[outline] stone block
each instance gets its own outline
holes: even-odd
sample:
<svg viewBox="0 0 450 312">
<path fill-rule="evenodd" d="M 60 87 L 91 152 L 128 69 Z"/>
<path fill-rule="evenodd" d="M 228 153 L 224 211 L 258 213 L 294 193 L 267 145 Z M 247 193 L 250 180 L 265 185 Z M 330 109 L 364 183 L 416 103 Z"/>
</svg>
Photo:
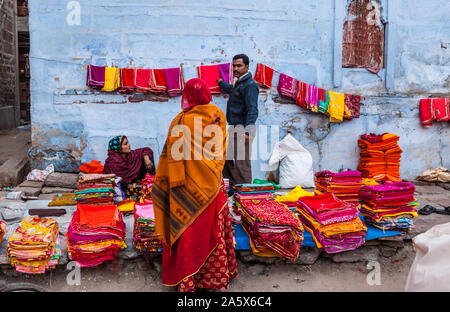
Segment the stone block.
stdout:
<svg viewBox="0 0 450 312">
<path fill-rule="evenodd" d="M 52 200 L 54 198 L 55 194 L 40 194 L 37 199 L 38 200 Z"/>
<path fill-rule="evenodd" d="M 76 192 L 76 189 L 67 188 L 57 187 L 50 187 L 44 186 L 41 190 L 41 194 L 57 194 L 68 193 L 72 193 Z"/>
<path fill-rule="evenodd" d="M 25 187 L 38 188 L 42 188 L 44 184 L 44 182 L 38 181 L 30 181 L 26 180 L 20 184 L 19 187 Z"/>
<path fill-rule="evenodd" d="M 23 187 L 19 186 L 17 187 L 16 187 L 11 191 L 16 192 L 22 192 L 23 195 L 29 197 L 38 197 L 40 193 L 41 189 L 42 188 L 27 187 Z"/>
<path fill-rule="evenodd" d="M 375 260 L 379 258 L 380 253 L 377 247 L 373 246 L 363 246 L 351 251 L 347 251 L 339 253 L 333 254 L 329 254 L 329 256 L 333 262 L 351 262 L 349 263 L 358 262 L 365 262 Z"/>
<path fill-rule="evenodd" d="M 310 265 L 314 264 L 319 257 L 323 250 L 315 247 L 304 247 L 300 249 L 299 256 L 295 261 L 286 260 L 287 265 L 288 264 L 295 264 Z"/>
<path fill-rule="evenodd" d="M 45 186 L 58 187 L 65 188 L 76 189 L 78 184 L 78 174 L 69 173 L 65 173 L 55 172 L 56 173 L 51 173 L 46 179 L 44 184 Z"/>
</svg>

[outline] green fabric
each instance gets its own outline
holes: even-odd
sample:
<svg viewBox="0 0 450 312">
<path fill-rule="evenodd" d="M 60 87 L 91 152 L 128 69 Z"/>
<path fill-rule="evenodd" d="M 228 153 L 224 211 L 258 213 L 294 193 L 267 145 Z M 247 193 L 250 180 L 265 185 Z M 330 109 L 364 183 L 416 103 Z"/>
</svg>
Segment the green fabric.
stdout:
<svg viewBox="0 0 450 312">
<path fill-rule="evenodd" d="M 329 91 L 326 91 L 326 100 L 325 102 L 321 101 L 319 101 L 319 112 L 324 113 L 326 113 L 327 112 L 330 98 L 329 97 Z"/>
<path fill-rule="evenodd" d="M 269 184 L 269 183 L 273 185 L 275 190 L 280 189 L 281 187 L 275 183 L 274 182 L 258 179 L 254 179 L 253 182 L 253 184 Z"/>
</svg>

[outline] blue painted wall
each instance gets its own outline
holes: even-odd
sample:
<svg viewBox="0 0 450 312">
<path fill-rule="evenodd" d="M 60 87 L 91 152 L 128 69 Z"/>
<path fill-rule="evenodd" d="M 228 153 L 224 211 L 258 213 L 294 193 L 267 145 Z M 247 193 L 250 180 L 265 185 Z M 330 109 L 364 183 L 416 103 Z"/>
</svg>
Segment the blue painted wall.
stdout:
<svg viewBox="0 0 450 312">
<path fill-rule="evenodd" d="M 275 87 L 267 94 L 260 94 L 258 124 L 280 129 L 277 137 L 267 143 L 271 146 L 289 130 L 314 156 L 314 170 L 356 169 L 359 159 L 357 140 L 361 134 L 391 132 L 400 135 L 400 147 L 404 150 L 400 170 L 403 178 L 412 179 L 425 170 L 441 166 L 450 167 L 450 136 L 449 123 L 438 123 L 426 130 L 420 124 L 418 107 L 420 98 L 450 96 L 450 2 L 437 0 L 409 0 L 382 1 L 381 17 L 386 23 L 386 67 L 376 75 L 362 69 L 342 69 L 340 63 L 342 50 L 342 27 L 346 14 L 347 0 L 273 1 L 269 0 L 235 1 L 161 1 L 79 0 L 80 24 L 71 25 L 69 18 L 75 11 L 72 1 L 52 0 L 34 0 L 29 3 L 29 18 L 30 34 L 32 147 L 30 154 L 33 168 L 43 168 L 51 162 L 61 171 L 76 171 L 80 163 L 94 159 L 105 161 L 108 139 L 119 134 L 127 134 L 133 148 L 148 146 L 154 150 L 157 159 L 165 140 L 169 123 L 180 110 L 180 97 L 164 101 L 135 101 L 124 95 L 94 92 L 85 87 L 86 64 L 126 67 L 167 68 L 183 64 L 186 80 L 196 77 L 196 65 L 229 62 L 236 53 L 247 53 L 251 60 L 250 68 L 253 73 L 258 61 L 279 71 L 323 88 L 367 96 L 359 118 L 339 124 L 330 124 L 326 116 L 308 112 L 295 105 L 282 103 L 276 99 Z M 252 162 L 254 178 L 265 178 L 268 153 Z M 213 97 L 213 103 L 225 111 L 226 97 Z M 274 75 L 273 86 L 277 85 L 278 75 Z M 260 148 L 256 139 L 254 149 Z"/>
</svg>

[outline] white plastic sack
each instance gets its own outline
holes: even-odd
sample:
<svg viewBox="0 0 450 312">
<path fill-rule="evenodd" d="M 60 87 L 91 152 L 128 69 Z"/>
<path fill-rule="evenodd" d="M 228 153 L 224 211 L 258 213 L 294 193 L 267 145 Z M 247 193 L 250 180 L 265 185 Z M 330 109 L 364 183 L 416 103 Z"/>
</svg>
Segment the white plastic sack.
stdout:
<svg viewBox="0 0 450 312">
<path fill-rule="evenodd" d="M 34 169 L 27 175 L 26 179 L 29 181 L 39 181 L 44 182 L 48 175 L 55 172 L 53 164 L 49 164 L 44 170 Z"/>
<path fill-rule="evenodd" d="M 409 273 L 405 289 L 405 291 L 414 292 L 450 292 L 450 223 L 444 224 L 436 225 L 424 233 L 420 234 L 413 238 L 413 242 L 416 252 L 416 256 Z"/>
<path fill-rule="evenodd" d="M 293 188 L 299 185 L 304 188 L 314 187 L 314 182 L 313 161 L 311 153 L 307 150 L 290 134 L 288 134 L 279 142 L 275 146 L 269 161 L 269 166 L 273 166 L 275 164 L 280 163 L 280 170 L 279 185 L 283 188 Z"/>
</svg>

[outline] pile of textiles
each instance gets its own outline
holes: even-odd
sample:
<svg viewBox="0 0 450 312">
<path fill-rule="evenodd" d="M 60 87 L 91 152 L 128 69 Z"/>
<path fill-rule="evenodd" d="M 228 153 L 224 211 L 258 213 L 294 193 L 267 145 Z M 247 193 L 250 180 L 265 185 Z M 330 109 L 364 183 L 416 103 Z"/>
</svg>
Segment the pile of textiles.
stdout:
<svg viewBox="0 0 450 312">
<path fill-rule="evenodd" d="M 321 195 L 301 197 L 298 201 L 297 206 L 298 216 L 306 230 L 310 232 L 318 248 L 324 248 L 325 252 L 330 253 L 334 253 L 353 250 L 364 244 L 367 228 L 359 217 L 359 204 L 347 202 L 339 199 L 332 193 L 326 193 Z"/>
<path fill-rule="evenodd" d="M 361 172 L 353 170 L 343 171 L 345 172 L 336 173 L 329 171 L 323 171 L 315 173 L 315 183 L 316 189 L 322 193 L 333 193 L 340 199 L 349 202 L 359 203 L 359 189 L 364 185 L 362 176 Z"/>
<path fill-rule="evenodd" d="M 159 235 L 155 233 L 155 218 L 154 211 L 152 203 L 136 203 L 134 213 L 134 228 L 133 245 L 139 252 L 143 254 L 156 253 L 162 253 L 162 242 L 159 237 Z"/>
<path fill-rule="evenodd" d="M 414 184 L 407 182 L 389 182 L 384 184 L 372 186 L 364 186 L 359 191 L 361 203 L 361 214 L 364 216 L 365 222 L 383 230 L 399 230 L 406 231 L 410 230 L 413 225 L 413 219 L 417 216 L 416 207 L 418 204 L 414 196 L 415 188 Z"/>
<path fill-rule="evenodd" d="M 223 178 L 224 183 L 227 193 L 230 189 L 229 179 L 225 178 Z"/>
<path fill-rule="evenodd" d="M 393 181 L 401 181 L 399 172 L 401 155 L 402 151 L 398 144 L 399 136 L 391 133 L 385 133 L 381 135 L 377 135 L 372 133 L 368 135 L 361 135 L 361 139 L 358 140 L 358 144 L 361 149 L 360 156 L 360 161 L 357 169 L 361 172 L 364 178 L 372 178 L 378 181 L 382 180 Z"/>
<path fill-rule="evenodd" d="M 77 190 L 75 194 L 75 199 L 78 204 L 104 205 L 113 204 L 114 198 L 114 194 L 115 174 L 85 174 L 81 173 L 79 177 Z"/>
<path fill-rule="evenodd" d="M 141 201 L 148 202 L 152 202 L 152 197 L 151 197 L 153 181 L 154 181 L 154 176 L 148 173 L 147 173 L 142 181 L 142 192 Z"/>
<path fill-rule="evenodd" d="M 114 259 L 120 249 L 126 248 L 125 241 L 125 223 L 123 222 L 122 215 L 115 205 L 88 205 L 78 204 L 66 235 L 67 239 L 67 248 L 70 259 L 77 262 L 80 267 L 87 267 L 96 266 L 106 261 Z"/>
<path fill-rule="evenodd" d="M 285 205 L 281 204 L 274 200 L 253 200 L 245 199 L 241 201 L 242 205 L 242 212 L 241 223 L 243 228 L 249 236 L 251 249 L 255 255 L 271 257 L 283 257 L 293 261 L 298 257 L 303 240 L 303 228 L 302 224 L 294 212 L 290 211 Z"/>
<path fill-rule="evenodd" d="M 15 267 L 18 272 L 34 274 L 43 274 L 47 269 L 54 268 L 58 262 L 61 255 L 59 236 L 59 228 L 57 222 L 52 218 L 43 218 L 27 216 L 22 221 L 8 240 L 7 250 L 7 254 L 11 261 L 11 265 Z"/>
<path fill-rule="evenodd" d="M 3 238 L 3 237 L 6 233 L 7 230 L 6 225 L 4 221 L 0 220 L 0 243 L 2 242 Z"/>
<path fill-rule="evenodd" d="M 242 204 L 242 200 L 260 200 L 273 199 L 274 191 L 275 193 L 273 184 L 269 183 L 263 184 L 236 184 L 233 188 L 237 191 L 232 195 L 233 202 L 232 209 L 235 214 L 239 216 L 241 214 Z"/>
<path fill-rule="evenodd" d="M 288 193 L 289 194 L 277 196 L 275 200 L 285 205 L 291 210 L 296 210 L 297 204 L 297 202 L 300 197 L 309 196 L 314 196 L 314 193 L 303 190 L 303 188 L 299 185 L 297 185 L 293 190 Z"/>
</svg>

